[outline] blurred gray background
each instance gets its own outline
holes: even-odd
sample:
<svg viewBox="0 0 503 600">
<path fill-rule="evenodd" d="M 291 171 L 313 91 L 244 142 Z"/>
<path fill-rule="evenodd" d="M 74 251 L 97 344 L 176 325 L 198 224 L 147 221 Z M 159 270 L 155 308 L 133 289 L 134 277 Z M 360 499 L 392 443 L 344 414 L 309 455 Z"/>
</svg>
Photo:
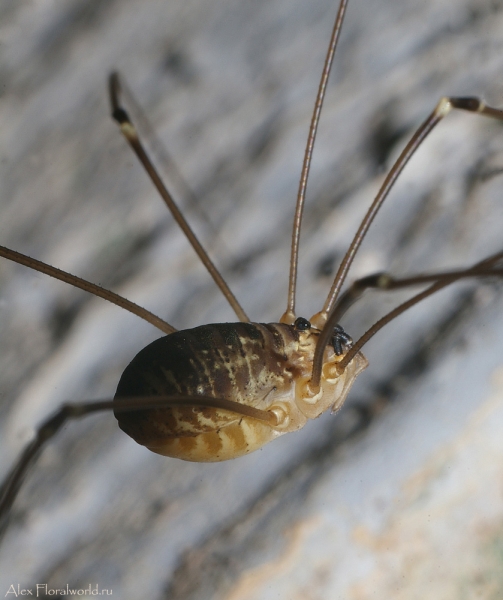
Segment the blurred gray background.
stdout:
<svg viewBox="0 0 503 600">
<path fill-rule="evenodd" d="M 464 283 L 422 304 L 380 333 L 364 350 L 370 361 L 338 417 L 328 415 L 246 457 L 223 464 L 200 465 L 154 456 L 119 432 L 112 414 L 70 424 L 44 452 L 19 496 L 0 553 L 0 594 L 13 585 L 111 589 L 118 598 L 223 599 L 415 599 L 500 598 L 503 593 L 503 329 L 501 287 L 497 282 Z M 0 6 L 0 243 L 110 288 L 162 316 L 177 328 L 236 319 L 178 229 L 110 118 L 105 82 L 111 69 L 119 69 L 192 190 L 191 197 L 161 159 L 182 208 L 254 321 L 276 321 L 285 310 L 291 225 L 305 139 L 336 4 L 327 0 L 171 0 L 93 0 L 3 0 Z M 495 0 L 437 0 L 433 1 L 351 0 L 331 79 L 311 176 L 301 246 L 298 313 L 308 318 L 320 309 L 337 266 L 365 210 L 403 145 L 442 95 L 476 95 L 503 107 L 503 3 Z M 127 312 L 2 259 L 0 269 L 0 474 L 5 473 L 39 422 L 64 401 L 112 397 L 122 370 L 140 349 L 160 333 Z M 353 278 L 384 268 L 397 275 L 468 265 L 503 247 L 503 127 L 496 121 L 454 113 L 432 134 L 402 176 L 354 263 Z M 404 296 L 369 294 L 342 322 L 355 339 Z"/>
</svg>

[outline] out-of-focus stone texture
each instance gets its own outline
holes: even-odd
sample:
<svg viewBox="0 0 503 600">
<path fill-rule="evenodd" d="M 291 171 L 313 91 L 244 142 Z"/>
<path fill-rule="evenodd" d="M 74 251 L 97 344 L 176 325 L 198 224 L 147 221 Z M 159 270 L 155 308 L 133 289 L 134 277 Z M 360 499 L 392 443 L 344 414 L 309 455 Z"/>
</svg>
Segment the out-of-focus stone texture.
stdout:
<svg viewBox="0 0 503 600">
<path fill-rule="evenodd" d="M 111 415 L 71 424 L 43 454 L 18 498 L 0 553 L 0 594 L 12 584 L 107 588 L 120 598 L 221 599 L 311 598 L 316 599 L 495 599 L 503 596 L 503 491 L 502 404 L 503 326 L 500 284 L 461 284 L 402 316 L 366 346 L 370 364 L 337 417 L 327 416 L 245 458 L 217 465 L 189 464 L 152 455 L 119 432 Z M 198 201 L 189 201 L 176 179 L 171 183 L 187 215 L 254 321 L 275 321 L 285 309 L 290 228 L 301 160 L 321 64 L 336 6 L 330 1 L 156 0 L 4 0 L 0 6 L 0 243 L 104 285 L 160 314 L 180 329 L 234 318 L 169 216 L 108 115 L 105 78 L 114 67 L 122 71 L 153 126 L 194 191 Z M 302 236 L 298 312 L 307 318 L 320 308 L 337 263 L 391 163 L 414 130 L 443 95 L 476 95 L 503 107 L 503 8 L 501 2 L 482 0 L 420 2 L 383 0 L 351 0 L 317 142 Z M 0 472 L 4 474 L 39 421 L 64 401 L 111 397 L 123 368 L 158 332 L 127 313 L 26 269 L 0 261 Z M 397 275 L 470 264 L 502 248 L 503 128 L 498 122 L 455 113 L 434 132 L 403 174 L 355 261 L 352 278 L 384 268 Z M 343 319 L 354 338 L 405 296 L 370 294 Z"/>
<path fill-rule="evenodd" d="M 225 597 L 233 600 L 253 598 L 353 598 L 357 599 L 386 598 L 499 598 L 502 590 L 502 568 L 501 564 L 503 512 L 501 500 L 503 473 L 500 459 L 503 451 L 501 428 L 503 424 L 503 371 L 500 367 L 493 373 L 493 387 L 485 402 L 470 414 L 462 428 L 445 443 L 441 443 L 407 475 L 398 472 L 394 465 L 390 465 L 385 480 L 369 486 L 376 465 L 362 464 L 369 456 L 353 456 L 335 471 L 330 481 L 325 481 L 305 505 L 302 516 L 285 529 L 285 546 L 273 559 L 245 572 Z M 396 440 L 383 440 L 391 419 L 386 418 L 368 438 L 374 442 L 377 455 L 398 450 Z M 367 483 L 362 483 L 359 498 L 341 489 L 351 475 L 345 471 L 351 469 L 367 475 Z M 415 438 L 414 421 L 407 416 L 405 432 Z M 410 448 L 403 448 L 403 455 L 410 455 Z"/>
</svg>

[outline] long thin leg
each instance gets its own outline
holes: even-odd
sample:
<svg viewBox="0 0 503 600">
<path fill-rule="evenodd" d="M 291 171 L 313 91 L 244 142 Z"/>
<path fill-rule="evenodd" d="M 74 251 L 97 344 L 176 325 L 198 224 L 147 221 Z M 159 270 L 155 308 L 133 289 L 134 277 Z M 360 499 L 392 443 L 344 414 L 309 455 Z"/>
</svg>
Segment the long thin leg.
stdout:
<svg viewBox="0 0 503 600">
<path fill-rule="evenodd" d="M 139 128 L 145 135 L 146 138 L 154 156 L 154 161 L 163 166 L 166 174 L 179 190 L 189 208 L 198 213 L 201 221 L 209 228 L 215 237 L 219 237 L 219 230 L 212 222 L 209 216 L 203 208 L 196 194 L 183 175 L 176 162 L 159 137 L 132 92 L 123 76 L 120 77 L 121 91 L 127 105 L 131 106 L 134 117 L 138 122 Z"/>
<path fill-rule="evenodd" d="M 49 440 L 53 438 L 68 421 L 78 419 L 97 412 L 114 410 L 114 412 L 128 412 L 180 406 L 207 407 L 225 410 L 240 416 L 250 417 L 267 423 L 272 426 L 277 425 L 277 416 L 272 412 L 258 409 L 225 399 L 201 396 L 191 396 L 169 397 L 155 396 L 157 397 L 143 397 L 121 398 L 119 402 L 108 400 L 84 403 L 66 404 L 39 426 L 34 439 L 27 445 L 0 486 L 0 537 L 5 529 L 9 512 L 25 477 L 28 470 L 35 462 L 40 452 Z"/>
<path fill-rule="evenodd" d="M 367 289 L 376 289 L 388 291 L 429 283 L 442 282 L 449 283 L 449 279 L 456 282 L 460 277 L 463 278 L 474 276 L 489 276 L 499 274 L 494 270 L 498 262 L 503 261 L 503 252 L 499 252 L 471 268 L 438 273 L 422 274 L 398 279 L 385 272 L 379 273 L 362 278 L 353 282 L 351 286 L 341 295 L 330 316 L 330 320 L 338 323 L 341 317 L 345 314 L 352 304 L 358 300 Z"/>
<path fill-rule="evenodd" d="M 109 290 L 42 262 L 0 245 L 0 256 L 34 270 L 45 274 L 104 299 L 134 314 L 143 319 L 162 331 L 167 334 L 178 331 L 168 323 L 142 307 Z"/>
<path fill-rule="evenodd" d="M 308 179 L 315 140 L 329 76 L 347 5 L 348 0 L 341 0 L 334 24 L 327 52 L 316 99 L 307 140 L 299 186 L 293 227 L 291 251 L 288 298 L 286 311 L 281 318 L 282 323 L 293 324 L 295 320 L 295 304 L 300 230 L 305 199 Z"/>
<path fill-rule="evenodd" d="M 372 222 L 400 174 L 408 162 L 427 136 L 440 121 L 453 109 L 463 110 L 503 121 L 503 110 L 496 109 L 485 105 L 480 99 L 471 97 L 443 97 L 434 110 L 417 130 L 393 166 L 385 179 L 383 184 L 361 223 L 350 246 L 341 263 L 323 308 L 312 320 L 313 324 L 319 328 L 323 326 L 335 304 L 352 262 Z"/>
<path fill-rule="evenodd" d="M 450 284 L 463 279 L 477 277 L 503 277 L 503 269 L 499 263 L 503 263 L 503 252 L 499 252 L 478 263 L 471 268 L 433 274 L 423 274 L 406 278 L 396 279 L 386 273 L 380 273 L 357 280 L 351 286 L 340 298 L 325 325 L 318 339 L 313 362 L 313 368 L 310 386 L 311 390 L 315 392 L 319 389 L 323 362 L 323 353 L 333 334 L 333 330 L 343 315 L 349 308 L 363 293 L 367 289 L 376 289 L 384 291 L 388 291 L 435 282 L 430 287 L 410 299 L 386 315 L 370 328 L 351 348 L 337 366 L 341 373 L 349 363 L 367 342 L 383 327 L 406 310 L 431 295 Z"/>
<path fill-rule="evenodd" d="M 185 219 L 162 180 L 140 141 L 138 133 L 125 109 L 121 105 L 120 100 L 121 86 L 119 74 L 115 72 L 109 77 L 109 89 L 112 108 L 112 117 L 119 125 L 122 133 L 142 164 L 148 175 L 172 214 L 175 220 L 185 235 L 200 259 L 233 309 L 241 322 L 249 322 L 250 320 L 239 303 Z"/>
</svg>

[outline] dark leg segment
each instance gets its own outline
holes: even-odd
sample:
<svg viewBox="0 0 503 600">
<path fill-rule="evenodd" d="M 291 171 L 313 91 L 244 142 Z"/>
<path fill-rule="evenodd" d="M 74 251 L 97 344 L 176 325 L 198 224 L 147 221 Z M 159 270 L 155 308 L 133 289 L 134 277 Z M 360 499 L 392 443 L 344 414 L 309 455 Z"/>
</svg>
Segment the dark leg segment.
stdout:
<svg viewBox="0 0 503 600">
<path fill-rule="evenodd" d="M 429 283 L 443 283 L 447 284 L 462 278 L 490 276 L 497 276 L 503 271 L 497 268 L 499 262 L 503 263 L 503 252 L 494 255 L 471 268 L 451 271 L 433 274 L 421 274 L 405 278 L 397 279 L 385 272 L 377 273 L 355 281 L 346 292 L 342 295 L 334 308 L 331 318 L 335 318 L 336 324 L 354 302 L 360 298 L 366 289 L 376 289 L 385 291 L 389 291 Z"/>
<path fill-rule="evenodd" d="M 375 333 L 406 310 L 431 295 L 450 284 L 463 279 L 478 277 L 503 277 L 503 252 L 498 252 L 468 269 L 432 274 L 423 274 L 406 278 L 396 279 L 386 273 L 379 273 L 355 281 L 352 285 L 340 298 L 326 323 L 318 340 L 313 363 L 313 370 L 310 387 L 314 392 L 319 389 L 324 350 L 333 335 L 334 329 L 343 315 L 358 298 L 363 294 L 366 289 L 375 289 L 388 291 L 430 283 L 434 283 L 424 291 L 405 302 L 386 315 L 375 324 L 353 345 L 344 358 L 337 366 L 342 371 Z"/>
<path fill-rule="evenodd" d="M 78 419 L 97 412 L 107 411 L 124 412 L 155 409 L 186 405 L 196 407 L 209 407 L 228 411 L 240 416 L 250 417 L 267 423 L 272 426 L 277 425 L 277 416 L 272 412 L 258 409 L 225 399 L 200 396 L 166 397 L 159 396 L 155 397 L 145 397 L 121 398 L 117 401 L 107 400 L 95 402 L 68 404 L 63 405 L 58 411 L 39 426 L 34 439 L 27 445 L 0 486 L 0 538 L 8 523 L 8 518 L 10 510 L 28 470 L 34 463 L 46 443 L 55 436 L 67 421 Z"/>
<path fill-rule="evenodd" d="M 498 109 L 487 106 L 478 98 L 470 97 L 443 97 L 436 107 L 414 134 L 392 167 L 360 225 L 341 263 L 322 311 L 311 319 L 314 325 L 321 328 L 324 324 L 335 305 L 349 269 L 358 250 L 374 219 L 403 169 L 427 136 L 442 119 L 453 109 L 459 109 L 497 119 L 503 121 L 503 110 Z"/>
<path fill-rule="evenodd" d="M 178 331 L 168 323 L 142 307 L 107 289 L 97 285 L 35 259 L 0 245 L 0 256 L 36 271 L 40 272 L 97 296 L 102 298 L 124 309 L 148 322 L 160 330 L 167 334 Z"/>
<path fill-rule="evenodd" d="M 243 309 L 239 303 L 185 219 L 165 185 L 140 141 L 138 133 L 128 114 L 120 102 L 121 86 L 119 74 L 116 72 L 111 74 L 109 81 L 110 100 L 112 108 L 112 117 L 119 125 L 122 133 L 135 153 L 179 226 L 194 249 L 200 259 L 231 306 L 241 322 L 246 322 L 250 321 Z"/>
</svg>

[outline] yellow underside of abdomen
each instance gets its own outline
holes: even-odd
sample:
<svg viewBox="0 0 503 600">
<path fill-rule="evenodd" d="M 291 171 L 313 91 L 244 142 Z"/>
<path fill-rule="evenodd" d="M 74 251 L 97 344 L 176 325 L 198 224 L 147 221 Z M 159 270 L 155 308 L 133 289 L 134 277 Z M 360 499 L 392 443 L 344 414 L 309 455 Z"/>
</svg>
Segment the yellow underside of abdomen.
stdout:
<svg viewBox="0 0 503 600">
<path fill-rule="evenodd" d="M 195 462 L 215 462 L 229 460 L 247 454 L 256 450 L 279 435 L 281 435 L 266 424 L 254 419 L 244 417 L 238 421 L 233 422 L 218 430 L 203 433 L 193 436 L 187 436 L 175 438 L 169 438 L 145 445 L 149 450 L 162 455 Z"/>
</svg>

